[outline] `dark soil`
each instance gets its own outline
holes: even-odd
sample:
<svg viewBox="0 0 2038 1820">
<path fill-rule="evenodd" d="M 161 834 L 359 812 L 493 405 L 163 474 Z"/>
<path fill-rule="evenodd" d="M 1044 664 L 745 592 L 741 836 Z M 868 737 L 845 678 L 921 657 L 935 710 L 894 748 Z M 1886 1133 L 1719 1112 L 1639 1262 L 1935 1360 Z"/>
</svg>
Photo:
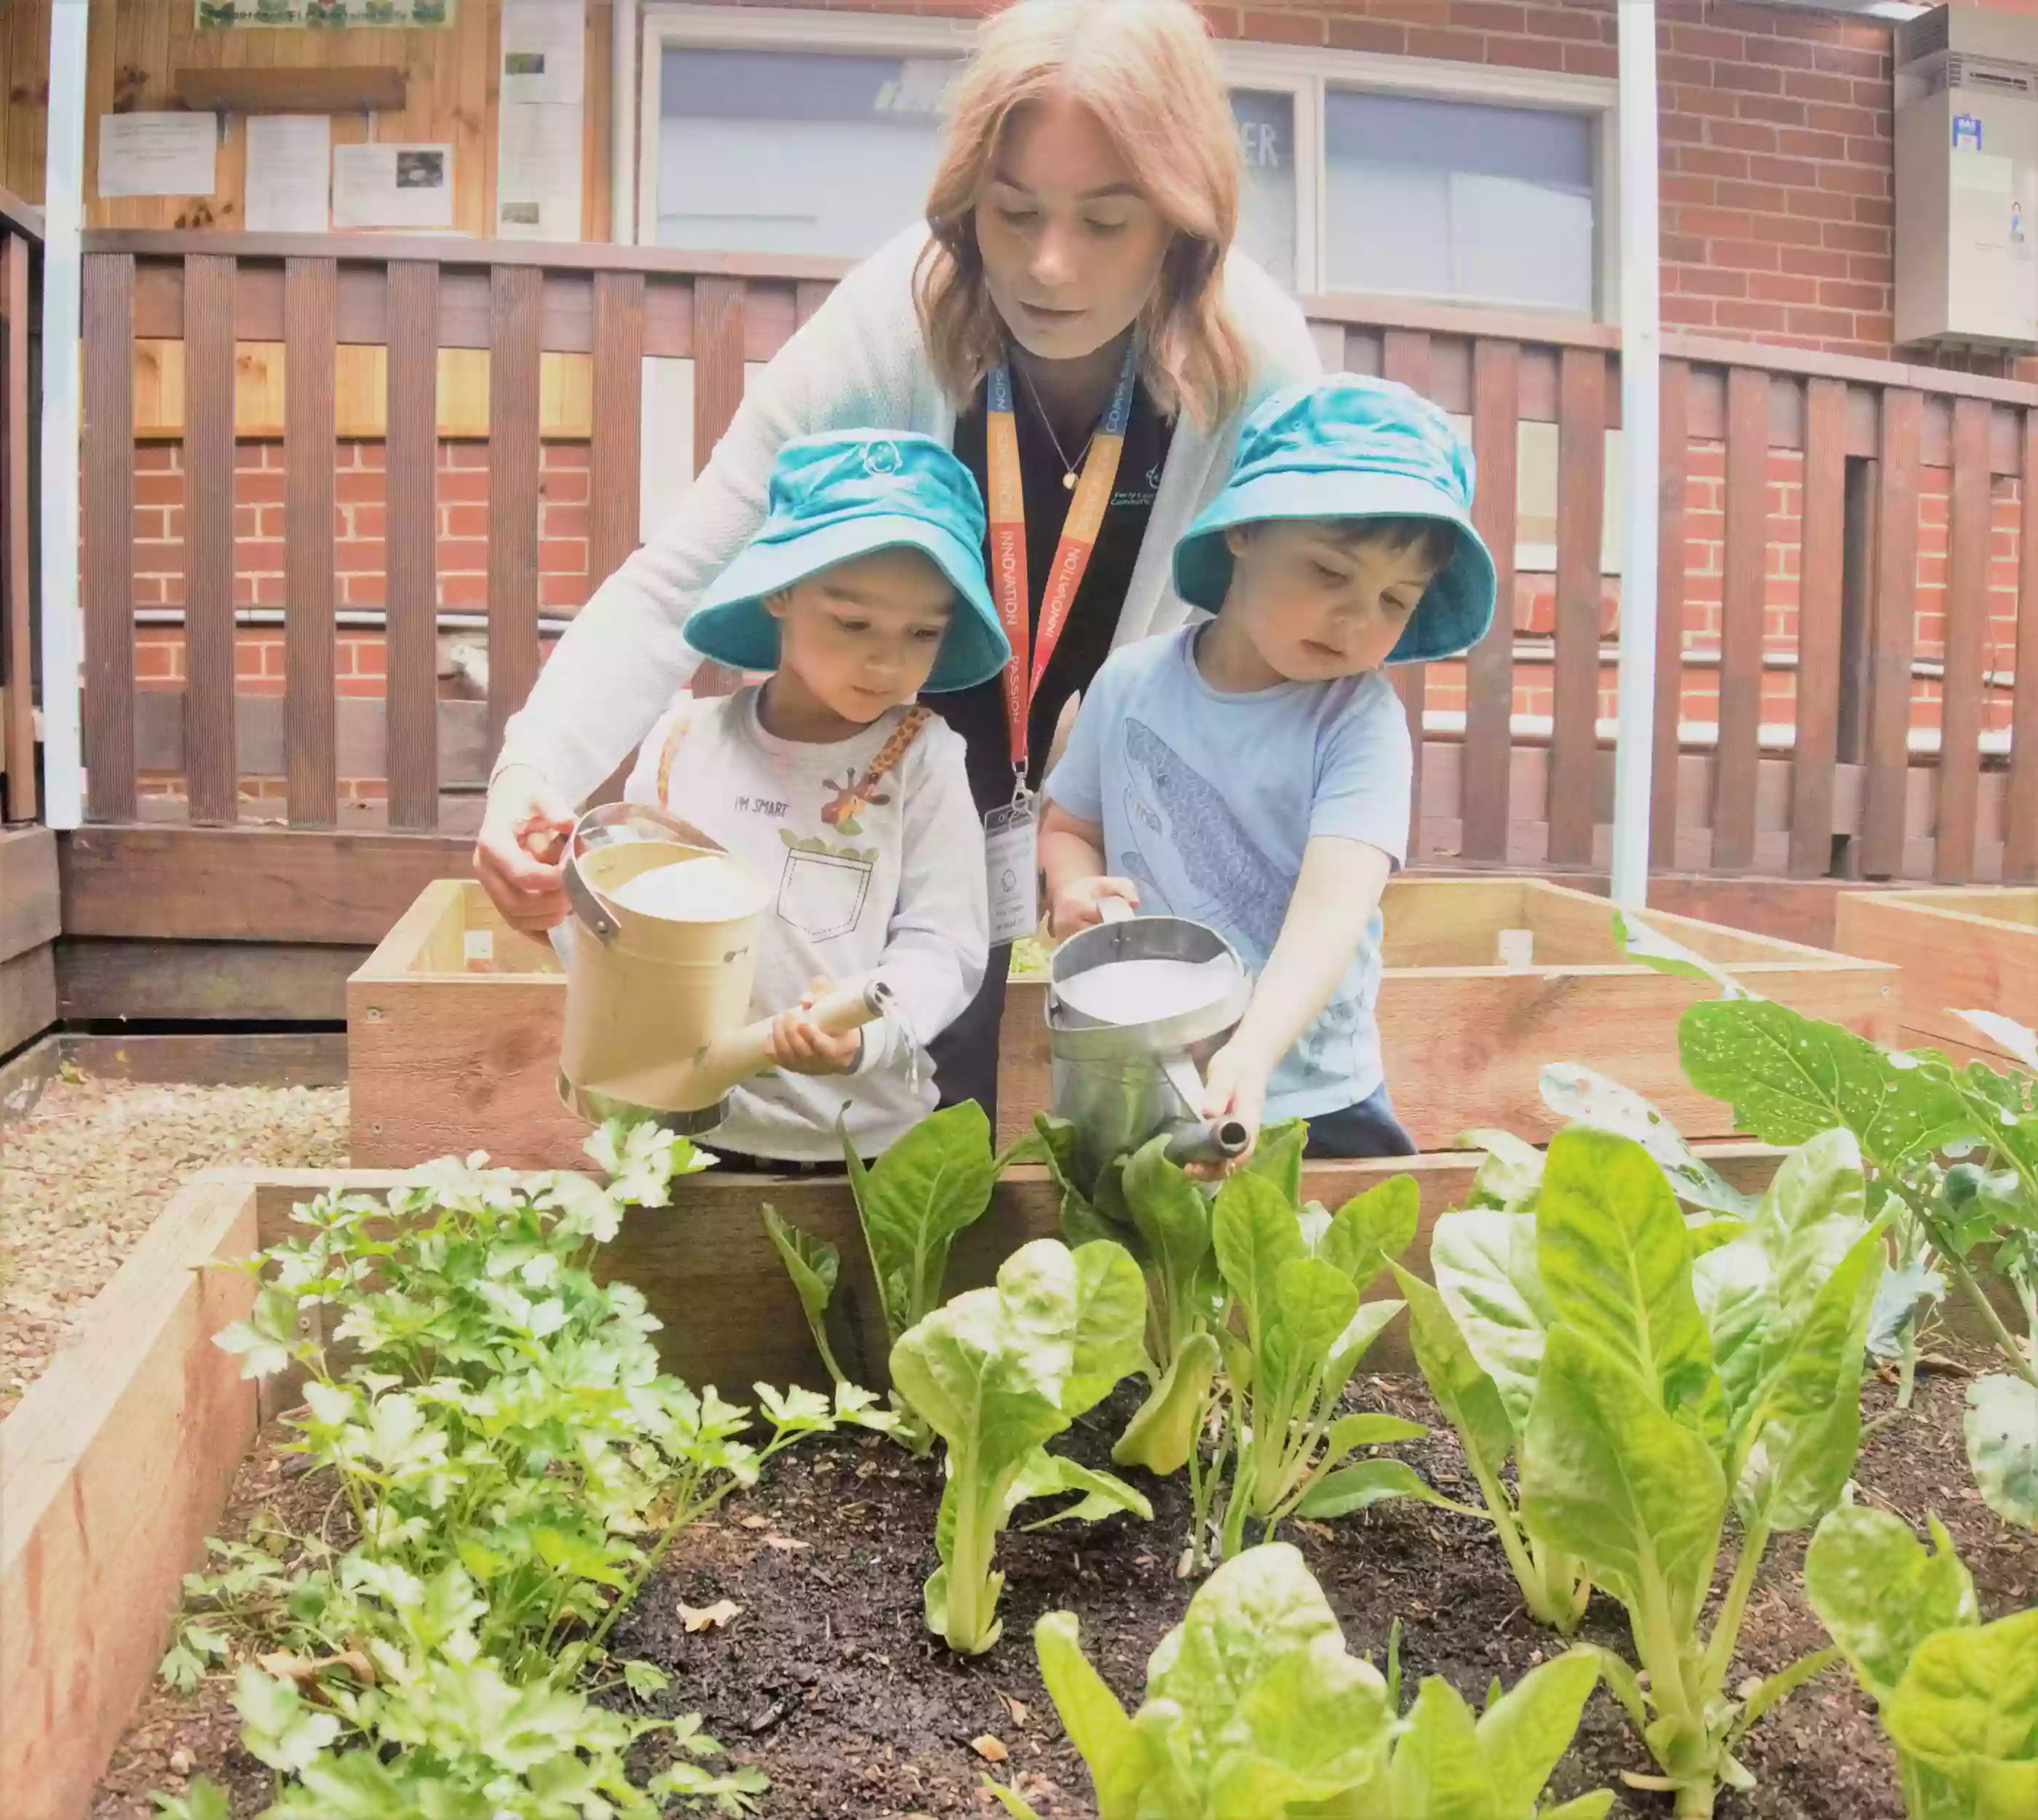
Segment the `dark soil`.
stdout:
<svg viewBox="0 0 2038 1820">
<path fill-rule="evenodd" d="M 888 1443 L 842 1437 L 801 1447 L 775 1462 L 756 1491 L 688 1534 L 611 1640 L 618 1657 L 653 1660 L 673 1675 L 655 1711 L 700 1712 L 706 1731 L 773 1779 L 759 1811 L 784 1820 L 970 1816 L 998 1811 L 981 1784 L 987 1773 L 1013 1781 L 1048 1820 L 1093 1814 L 1089 1785 L 1039 1681 L 1029 1636 L 1038 1617 L 1059 1607 L 1079 1615 L 1085 1649 L 1128 1706 L 1138 1701 L 1148 1652 L 1182 1614 L 1191 1589 L 1173 1575 L 1188 1526 L 1186 1481 L 1138 1479 L 1154 1503 L 1155 1519 L 1007 1533 L 1000 1543 L 1005 1636 L 984 1658 L 960 1663 L 925 1631 L 921 1607 L 941 1481 L 938 1459 L 915 1462 Z M 1406 1684 L 1440 1673 L 1476 1704 L 1494 1677 L 1509 1685 L 1562 1645 L 1526 1617 L 1499 1549 L 1483 1524 L 1426 1507 L 1400 1503 L 1334 1524 L 1288 1526 L 1337 1612 L 1350 1648 L 1382 1661 L 1392 1619 L 1401 1617 Z M 1842 1666 L 1803 1687 L 1756 1727 L 1743 1754 L 1760 1780 L 1752 1795 L 1722 1793 L 1720 1820 L 1903 1820 L 1890 1754 L 1867 1700 Z M 1861 1498 L 1888 1507 L 1921 1531 L 1928 1510 L 1945 1521 L 1975 1580 L 1985 1618 L 2038 1601 L 2038 1539 L 2019 1536 L 1987 1511 L 1971 1486 L 1960 1438 L 1964 1375 L 1921 1375 L 1914 1409 L 1869 1438 L 1856 1469 Z M 148 1789 L 182 1788 L 188 1764 L 228 1783 L 244 1815 L 268 1799 L 270 1775 L 239 1747 L 225 1676 L 187 1699 L 154 1689 L 123 1742 L 93 1811 L 93 1820 L 145 1820 Z M 1768 1673 L 1825 1641 L 1797 1582 L 1804 1537 L 1774 1540 L 1744 1627 L 1735 1678 Z M 1551 1788 L 1564 1799 L 1653 1768 L 1618 1707 L 1599 1691 Z M 265 1446 L 244 1465 L 225 1533 L 238 1534 L 255 1507 L 274 1501 L 294 1526 L 316 1523 L 327 1500 L 318 1479 L 286 1483 Z M 1442 1491 L 1478 1501 L 1453 1434 L 1440 1425 L 1430 1440 L 1396 1450 Z M 1061 1440 L 1060 1450 L 1099 1466 L 1131 1405 L 1126 1390 Z M 1434 1424 L 1438 1415 L 1419 1378 L 1366 1379 L 1356 1401 Z M 1588 1612 L 1585 1636 L 1631 1655 L 1621 1610 L 1602 1596 Z M 1668 1797 L 1625 1789 L 1616 1814 L 1667 1816 Z M 725 1625 L 688 1632 L 679 1608 L 740 1607 Z M 1890 1409 L 1892 1390 L 1871 1380 L 1864 1406 L 1871 1417 Z"/>
</svg>

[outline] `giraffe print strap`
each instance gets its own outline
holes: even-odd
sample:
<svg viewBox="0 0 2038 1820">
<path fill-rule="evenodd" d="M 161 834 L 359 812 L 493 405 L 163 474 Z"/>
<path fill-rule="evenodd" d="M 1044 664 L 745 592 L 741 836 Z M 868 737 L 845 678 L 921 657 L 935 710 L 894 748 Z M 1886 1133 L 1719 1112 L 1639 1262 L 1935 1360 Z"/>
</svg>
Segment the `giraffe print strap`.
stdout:
<svg viewBox="0 0 2038 1820">
<path fill-rule="evenodd" d="M 858 785 L 856 794 L 866 796 L 881 779 L 897 765 L 932 716 L 932 710 L 918 703 L 910 708 L 873 758 Z M 660 807 L 669 806 L 669 787 L 672 766 L 690 726 L 691 715 L 677 719 L 668 734 L 661 753 L 657 773 L 656 799 Z"/>
</svg>

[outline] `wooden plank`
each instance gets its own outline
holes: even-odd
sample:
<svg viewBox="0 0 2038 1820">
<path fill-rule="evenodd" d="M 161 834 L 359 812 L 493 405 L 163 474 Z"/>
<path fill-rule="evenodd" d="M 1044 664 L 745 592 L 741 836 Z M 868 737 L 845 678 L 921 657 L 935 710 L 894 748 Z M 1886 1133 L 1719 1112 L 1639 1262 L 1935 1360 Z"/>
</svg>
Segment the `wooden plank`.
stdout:
<svg viewBox="0 0 2038 1820">
<path fill-rule="evenodd" d="M 2021 685 L 2015 692 L 2013 706 L 2012 750 L 2005 823 L 2006 838 L 2002 875 L 2006 882 L 2038 881 L 2038 411 L 2026 411 L 2022 423 L 2024 457 L 2019 539 L 2017 624 L 2015 665 Z"/>
<path fill-rule="evenodd" d="M 427 704 L 434 719 L 438 783 L 445 790 L 485 783 L 491 771 L 487 703 L 475 700 L 434 700 Z M 335 739 L 339 775 L 353 779 L 386 776 L 389 760 L 388 704 L 382 696 L 335 697 Z M 142 769 L 175 772 L 182 768 L 188 703 L 183 690 L 150 688 L 137 694 L 134 744 Z M 243 776 L 281 776 L 286 769 L 285 700 L 271 693 L 248 693 L 237 696 L 237 764 Z"/>
<path fill-rule="evenodd" d="M 382 936 L 431 879 L 468 874 L 472 841 L 453 837 L 282 829 L 249 825 L 222 830 L 145 826 L 96 827 L 66 834 L 59 841 L 66 935 L 371 944 Z"/>
<path fill-rule="evenodd" d="M 1389 673 L 1408 722 L 1411 755 L 1411 816 L 1407 856 L 1411 863 L 1419 863 L 1424 851 L 1422 805 L 1425 711 L 1426 701 L 1426 666 L 1420 664 L 1395 665 Z M 1431 379 L 1431 344 L 1428 333 L 1388 329 L 1384 339 L 1382 370 L 1384 377 L 1428 396 Z"/>
<path fill-rule="evenodd" d="M 329 828 L 337 819 L 337 779 L 334 714 L 335 639 L 335 264 L 331 259 L 294 258 L 286 263 L 285 279 L 286 362 L 286 751 L 289 820 L 294 827 Z"/>
<path fill-rule="evenodd" d="M 1876 585 L 1867 661 L 1870 684 L 1867 709 L 1866 795 L 1860 853 L 1862 872 L 1874 878 L 1898 875 L 1903 869 L 1915 626 L 1918 533 L 1918 438 L 1922 400 L 1919 392 L 1900 389 L 1886 392 L 1883 403 L 1875 510 L 1877 525 Z"/>
<path fill-rule="evenodd" d="M 255 1424 L 255 1387 L 211 1337 L 251 1308 L 255 1284 L 241 1272 L 201 1268 L 256 1249 L 256 1197 L 246 1185 L 199 1181 L 180 1191 L 87 1310 L 78 1340 L 59 1355 L 0 1428 L 0 1705 L 9 1719 L 0 1737 L 0 1778 L 17 1820 L 74 1820 L 85 1811 L 116 1741 L 154 1674 L 179 1597 L 180 1575 L 198 1565 Z"/>
<path fill-rule="evenodd" d="M 0 1056 L 4 1056 L 45 1033 L 56 1021 L 58 1014 L 55 967 L 51 946 L 46 944 L 0 961 Z"/>
<path fill-rule="evenodd" d="M 60 897 L 56 836 L 47 828 L 32 825 L 0 829 L 0 961 L 54 940 L 60 927 Z"/>
<path fill-rule="evenodd" d="M 1901 967 L 1901 1024 L 1907 1030 L 2001 1057 L 2003 1052 L 1971 1026 L 1951 1014 L 1956 1008 L 1991 1010 L 2031 1027 L 2038 1027 L 2038 889 L 1972 889 L 1956 893 L 1862 892 L 1847 896 L 1837 906 L 1835 944 L 1843 952 L 1890 961 Z"/>
<path fill-rule="evenodd" d="M 199 255 L 186 261 L 186 404 L 184 449 L 187 581 L 185 611 L 187 688 L 191 724 L 184 763 L 191 818 L 199 823 L 231 823 L 239 817 L 235 722 L 235 483 L 233 299 L 235 261 L 217 255 Z"/>
<path fill-rule="evenodd" d="M 73 1021 L 139 1020 L 290 1023 L 344 1021 L 346 979 L 370 952 L 361 946 L 64 938 L 55 947 L 55 991 L 59 1014 Z"/>
<path fill-rule="evenodd" d="M 216 1033 L 172 1034 L 66 1033 L 62 1038 L 66 1059 L 89 1076 L 140 1084 L 181 1084 L 194 1086 L 341 1086 L 347 1082 L 347 1041 L 338 1030 L 253 1033 L 224 1030 Z"/>
<path fill-rule="evenodd" d="M 1550 858 L 1554 863 L 1589 864 L 1593 859 L 1600 619 L 1606 409 L 1606 358 L 1601 351 L 1568 347 L 1561 357 L 1556 576 L 1556 646 L 1549 794 Z"/>
<path fill-rule="evenodd" d="M 1480 339 L 1474 348 L 1472 433 L 1477 485 L 1473 509 L 1475 524 L 1493 558 L 1496 574 L 1496 605 L 1493 624 L 1466 658 L 1466 717 L 1461 790 L 1464 854 L 1474 860 L 1503 860 L 1510 814 L 1510 730 L 1513 685 L 1520 349 L 1516 343 Z"/>
<path fill-rule="evenodd" d="M 594 279 L 595 338 L 589 519 L 589 580 L 597 586 L 638 548 L 641 501 L 641 443 L 643 392 L 644 282 L 640 275 L 603 274 Z"/>
<path fill-rule="evenodd" d="M 1846 488 L 1845 388 L 1836 381 L 1815 377 L 1808 383 L 1806 445 L 1802 495 L 1802 546 L 1794 714 L 1796 733 L 1792 761 L 1790 870 L 1795 876 L 1821 876 L 1830 870 L 1832 857 L 1833 773 L 1838 755 Z"/>
<path fill-rule="evenodd" d="M 1724 871 L 1747 870 L 1753 861 L 1755 787 L 1762 703 L 1764 589 L 1767 539 L 1767 480 L 1770 381 L 1767 373 L 1738 366 L 1729 374 L 1722 654 L 1719 677 L 1718 738 L 1712 818 L 1714 869 Z"/>
<path fill-rule="evenodd" d="M 1650 857 L 1652 870 L 1674 866 L 1676 836 L 1676 776 L 1682 711 L 1684 601 L 1688 554 L 1686 545 L 1686 472 L 1688 458 L 1690 369 L 1682 362 L 1668 361 L 1661 363 L 1657 484 L 1659 528 L 1657 552 L 1655 696 L 1653 711 Z"/>
<path fill-rule="evenodd" d="M 387 370 L 387 669 L 389 812 L 392 827 L 423 830 L 437 826 L 440 783 L 437 658 L 436 423 L 435 396 L 438 270 L 429 264 L 401 260 L 388 268 L 392 327 Z"/>
<path fill-rule="evenodd" d="M 491 753 L 499 749 L 502 726 L 528 695 L 539 668 L 538 518 L 540 506 L 538 396 L 540 274 L 530 267 L 498 266 L 491 276 L 489 612 L 489 719 Z"/>
<path fill-rule="evenodd" d="M 1945 605 L 1944 666 L 1934 836 L 1934 875 L 1941 882 L 1962 883 L 1974 878 L 1979 799 L 1979 739 L 1983 709 L 1984 671 L 1991 666 L 1989 622 L 1992 604 L 1989 582 L 1992 483 L 1987 459 L 1990 407 L 1981 400 L 1963 398 L 1954 404 L 1949 561 Z M 2038 679 L 2026 673 L 2019 683 L 2029 688 Z"/>
<path fill-rule="evenodd" d="M 32 690 L 34 628 L 30 566 L 33 419 L 29 402 L 31 243 L 21 233 L 6 235 L 4 282 L 6 314 L 4 347 L 6 440 L 0 449 L 0 487 L 5 487 L 0 522 L 1 624 L 5 629 L 5 650 L 0 651 L 0 672 L 6 679 L 6 712 L 0 720 L 0 765 L 6 776 L 6 815 L 13 821 L 32 820 L 38 812 Z"/>
<path fill-rule="evenodd" d="M 83 740 L 87 776 L 86 813 L 92 821 L 113 821 L 132 817 L 137 799 L 132 724 L 134 695 L 132 368 L 130 351 L 134 263 L 130 256 L 116 255 L 85 260 L 82 284 L 85 381 L 81 517 L 81 589 L 85 640 Z"/>
<path fill-rule="evenodd" d="M 744 285 L 735 279 L 704 277 L 695 281 L 694 305 L 694 458 L 696 474 L 704 466 L 741 402 L 744 389 Z"/>
</svg>

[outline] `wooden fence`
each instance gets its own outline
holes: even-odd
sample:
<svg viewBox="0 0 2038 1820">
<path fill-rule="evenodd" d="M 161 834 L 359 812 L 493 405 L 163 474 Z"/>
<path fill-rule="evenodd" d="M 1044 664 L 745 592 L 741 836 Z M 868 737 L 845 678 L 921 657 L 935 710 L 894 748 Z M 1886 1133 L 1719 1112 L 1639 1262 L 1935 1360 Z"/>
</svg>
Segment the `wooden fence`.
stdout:
<svg viewBox="0 0 2038 1820">
<path fill-rule="evenodd" d="M 283 774 L 293 827 L 335 826 L 341 777 L 387 777 L 391 828 L 438 829 L 444 790 L 476 783 L 539 667 L 540 359 L 550 351 L 592 357 L 590 572 L 598 580 L 637 545 L 643 360 L 657 355 L 692 360 L 695 461 L 703 461 L 742 397 L 745 362 L 768 359 L 828 294 L 838 264 L 609 248 L 117 231 L 86 236 L 83 538 L 88 816 L 97 822 L 134 820 L 141 770 L 181 772 L 191 823 L 233 822 L 244 775 Z M 2038 388 L 1911 367 L 1669 336 L 1663 380 L 1661 588 L 1653 860 L 1665 871 L 2038 878 Z M 1468 661 L 1462 734 L 1434 715 L 1419 747 L 1422 855 L 1486 864 L 1585 868 L 1603 861 L 1612 806 L 1612 752 L 1600 722 L 1606 431 L 1618 426 L 1618 331 L 1572 321 L 1336 298 L 1307 305 L 1327 362 L 1402 379 L 1470 419 L 1480 474 L 1478 518 L 1513 598 L 1519 426 L 1555 426 L 1557 493 L 1553 710 L 1544 730 L 1513 711 L 1518 648 L 1507 612 Z M 435 386 L 441 348 L 489 351 L 487 700 L 441 702 L 436 678 Z M 387 350 L 387 696 L 337 699 L 333 550 L 335 348 L 350 343 Z M 187 688 L 137 697 L 133 579 L 133 343 L 158 338 L 184 343 Z M 235 692 L 234 487 L 236 342 L 284 345 L 286 679 L 280 704 Z M 1680 734 L 1688 469 L 1723 447 L 1725 476 L 1716 733 Z M 1763 742 L 1765 582 L 1774 556 L 1769 468 L 1777 451 L 1801 464 L 1794 741 L 1779 756 Z M 1942 697 L 1937 750 L 1911 738 L 1922 480 L 1941 469 L 1951 497 Z M 1982 732 L 1996 482 L 2017 482 L 2014 726 L 2007 753 L 1984 753 Z M 1420 713 L 1432 678 L 1397 677 L 1411 712 Z"/>
<path fill-rule="evenodd" d="M 0 821 L 32 821 L 37 814 L 34 684 L 36 638 L 33 582 L 32 504 L 39 417 L 36 378 L 40 278 L 41 220 L 40 210 L 0 189 Z"/>
</svg>

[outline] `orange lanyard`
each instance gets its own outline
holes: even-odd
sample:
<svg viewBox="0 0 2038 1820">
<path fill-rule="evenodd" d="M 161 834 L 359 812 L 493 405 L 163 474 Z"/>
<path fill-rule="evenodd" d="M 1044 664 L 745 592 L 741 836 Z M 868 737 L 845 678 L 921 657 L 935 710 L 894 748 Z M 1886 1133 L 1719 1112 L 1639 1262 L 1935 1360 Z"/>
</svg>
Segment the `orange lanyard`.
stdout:
<svg viewBox="0 0 2038 1820">
<path fill-rule="evenodd" d="M 1013 654 L 1002 675 L 1014 775 L 1023 786 L 1027 769 L 1029 711 L 1085 574 L 1110 500 L 1127 432 L 1138 372 L 1137 341 L 1129 339 L 1121 370 L 1074 491 L 1043 597 L 1036 640 L 1030 634 L 1025 509 L 1010 362 L 992 368 L 987 379 L 987 465 L 993 593 Z"/>
</svg>

